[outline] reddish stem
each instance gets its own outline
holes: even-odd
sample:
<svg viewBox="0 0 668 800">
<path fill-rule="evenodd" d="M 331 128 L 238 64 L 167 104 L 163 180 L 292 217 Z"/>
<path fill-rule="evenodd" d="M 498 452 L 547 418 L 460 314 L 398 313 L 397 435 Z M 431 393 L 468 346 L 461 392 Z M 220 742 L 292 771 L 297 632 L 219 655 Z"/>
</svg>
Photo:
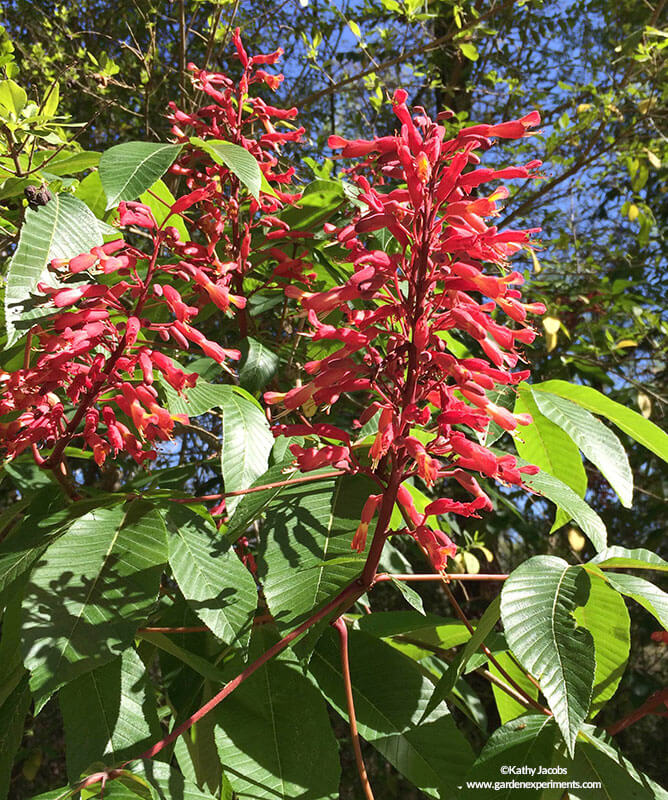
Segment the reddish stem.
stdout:
<svg viewBox="0 0 668 800">
<path fill-rule="evenodd" d="M 152 758 L 174 741 L 219 704 L 246 679 L 273 657 L 285 649 L 288 645 L 318 622 L 332 613 L 342 614 L 349 608 L 362 593 L 362 589 L 357 581 L 344 588 L 334 599 L 271 647 L 238 675 L 224 686 L 222 690 L 218 693 L 186 720 L 178 726 L 167 736 L 152 746 L 134 760 L 142 760 Z M 128 766 L 130 760 L 122 766 Z"/>
<path fill-rule="evenodd" d="M 67 473 L 62 455 L 60 460 L 50 467 L 51 471 L 56 479 L 70 499 L 75 501 L 81 498 L 72 484 Z M 47 462 L 43 460 L 40 466 L 44 466 Z"/>
<path fill-rule="evenodd" d="M 504 581 L 509 577 L 508 574 L 472 574 L 460 573 L 454 574 L 448 573 L 442 574 L 438 573 L 430 574 L 393 574 L 383 573 L 376 576 L 375 582 L 384 582 L 393 580 L 398 581 L 414 582 L 427 581 L 447 581 L 451 580 L 462 581 Z"/>
<path fill-rule="evenodd" d="M 361 784 L 367 800 L 375 800 L 366 770 L 361 750 L 360 740 L 357 728 L 349 662 L 348 647 L 348 632 L 347 627 L 341 616 L 332 623 L 339 635 L 342 672 L 352 744 Z"/>
<path fill-rule="evenodd" d="M 171 627 L 149 626 L 138 629 L 137 633 L 191 633 L 206 632 L 210 629 L 205 626 L 191 626 Z"/>
<path fill-rule="evenodd" d="M 661 706 L 668 708 L 668 686 L 654 693 L 639 707 L 617 722 L 607 728 L 607 732 L 611 735 L 615 735 L 631 725 L 636 723 L 645 716 L 652 713 L 665 714 L 667 710 L 661 711 L 656 710 Z"/>
<path fill-rule="evenodd" d="M 383 497 L 379 512 L 378 520 L 363 571 L 361 581 L 366 589 L 370 588 L 374 582 L 383 548 L 388 536 L 389 523 L 396 500 L 398 490 L 402 480 L 400 470 L 395 467 L 392 472 L 387 487 L 383 493 Z"/>
<path fill-rule="evenodd" d="M 174 502 L 185 503 L 220 500 L 227 497 L 241 496 L 266 490 L 276 488 L 334 477 L 347 474 L 345 470 L 333 470 L 328 472 L 315 475 L 308 475 L 297 478 L 274 482 L 251 488 L 223 493 L 200 496 L 185 498 L 169 498 Z"/>
</svg>

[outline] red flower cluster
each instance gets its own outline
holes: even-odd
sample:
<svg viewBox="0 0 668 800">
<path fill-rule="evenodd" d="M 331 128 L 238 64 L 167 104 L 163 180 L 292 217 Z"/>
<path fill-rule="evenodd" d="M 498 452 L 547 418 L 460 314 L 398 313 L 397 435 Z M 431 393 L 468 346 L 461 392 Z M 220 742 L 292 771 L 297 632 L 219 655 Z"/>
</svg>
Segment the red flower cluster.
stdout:
<svg viewBox="0 0 668 800">
<path fill-rule="evenodd" d="M 474 196 L 473 191 L 486 182 L 504 178 L 531 178 L 540 162 L 502 169 L 466 169 L 480 161 L 476 151 L 488 149 L 492 137 L 519 138 L 541 120 L 536 112 L 514 122 L 469 127 L 447 140 L 445 128 L 419 108 L 413 116 L 406 105 L 406 93 L 400 89 L 394 96 L 394 110 L 401 123 L 400 134 L 367 141 L 330 137 L 330 146 L 362 160 L 347 171 L 359 190 L 358 200 L 366 206 L 344 228 L 325 227 L 347 250 L 355 272 L 345 284 L 316 294 L 294 285 L 286 290 L 290 297 L 299 298 L 313 329 L 313 341 L 331 340 L 340 346 L 331 355 L 304 365 L 312 380 L 283 394 L 265 393 L 267 404 L 282 402 L 287 410 L 303 410 L 309 418 L 318 407 L 328 408 L 345 392 L 363 392 L 370 398 L 357 426 L 377 418 L 377 430 L 369 451 L 363 443 L 351 445 L 349 434 L 330 425 L 312 424 L 302 415 L 305 424 L 275 426 L 275 434 L 297 435 L 320 439 L 321 446 L 290 448 L 304 471 L 327 465 L 370 475 L 382 488 L 381 494 L 369 497 L 352 547 L 363 550 L 369 523 L 387 495 L 392 507 L 396 501 L 410 525 L 409 530 L 440 571 L 456 548 L 446 535 L 427 524 L 428 518 L 445 513 L 475 515 L 492 505 L 473 474 L 521 485 L 523 473 L 536 473 L 536 467 L 519 467 L 511 455 L 498 456 L 472 438 L 470 431 L 485 431 L 492 420 L 508 431 L 531 421 L 493 403 L 486 393 L 500 384 L 513 385 L 528 377 L 528 371 L 513 372 L 521 356 L 517 346 L 531 343 L 536 335 L 526 320 L 529 314 L 544 313 L 542 304 L 522 304 L 518 288 L 523 276 L 507 267 L 508 258 L 529 243 L 531 230 L 502 232 L 484 220 L 498 216 L 498 202 L 508 196 L 502 187 L 485 196 Z M 429 486 L 449 477 L 473 496 L 468 502 L 439 498 L 419 514 L 402 482 L 417 475 Z M 457 330 L 469 348 L 480 350 L 467 357 L 459 357 L 460 347 L 451 335 Z M 325 317 L 336 308 L 344 314 L 343 324 L 328 324 Z M 483 261 L 497 266 L 495 275 L 483 270 Z M 514 323 L 506 326 L 497 319 L 501 311 Z M 390 233 L 390 245 L 376 233 Z"/>
<path fill-rule="evenodd" d="M 68 260 L 51 263 L 58 287 L 39 285 L 44 300 L 54 311 L 49 320 L 34 327 L 27 339 L 24 369 L 0 375 L 3 391 L 0 416 L 10 415 L 10 421 L 0 422 L 0 445 L 12 459 L 31 446 L 38 464 L 55 468 L 61 461 L 65 447 L 77 436 L 92 450 L 99 465 L 111 454 L 124 450 L 140 463 L 157 455 L 151 444 L 171 437 L 175 419 L 161 404 L 154 382 L 155 370 L 178 392 L 195 383 L 197 375 L 184 373 L 164 351 L 166 347 L 186 352 L 193 345 L 227 369 L 225 361 L 238 359 L 241 353 L 209 340 L 192 324 L 201 307 L 213 302 L 222 312 L 239 312 L 242 335 L 246 330 L 244 277 L 250 269 L 251 238 L 256 228 L 271 244 L 264 254 L 254 254 L 254 265 L 270 258 L 275 264 L 266 283 L 305 277 L 301 255 L 285 256 L 279 244 L 301 237 L 276 216 L 283 206 L 300 198 L 279 189 L 292 181 L 293 169 L 279 172 L 277 153 L 285 142 L 298 141 L 304 129 L 277 130 L 277 124 L 288 124 L 297 110 L 281 111 L 248 94 L 249 85 L 262 82 L 274 90 L 283 76 L 271 76 L 259 66 L 275 63 L 281 52 L 248 58 L 236 30 L 234 42 L 244 70 L 238 85 L 223 75 L 193 68 L 195 85 L 215 101 L 189 116 L 172 106 L 173 133 L 187 143 L 171 171 L 184 176 L 189 192 L 174 202 L 160 225 L 149 207 L 135 201 L 119 204 L 119 225 L 141 230 L 153 246 L 146 252 L 119 240 Z M 221 138 L 242 147 L 257 159 L 266 181 L 256 200 L 232 171 L 189 142 L 179 125 L 192 125 L 200 138 Z M 178 215 L 193 234 L 186 237 L 172 224 Z M 251 136 L 258 124 L 265 130 L 258 141 Z M 38 450 L 52 449 L 46 459 Z"/>
<path fill-rule="evenodd" d="M 155 457 L 151 442 L 170 438 L 176 419 L 187 419 L 171 415 L 161 404 L 153 381 L 156 371 L 178 392 L 195 383 L 197 376 L 185 372 L 161 351 L 166 341 L 185 351 L 193 344 L 219 363 L 241 357 L 238 350 L 228 350 L 208 340 L 190 324 L 199 309 L 185 304 L 173 284 L 179 280 L 193 282 L 222 308 L 228 305 L 215 295 L 216 282 L 188 262 L 162 263 L 157 259 L 162 246 L 174 242 L 175 228 L 159 228 L 149 207 L 136 203 L 121 203 L 119 224 L 144 228 L 153 240 L 149 254 L 118 239 L 68 261 L 54 260 L 51 265 L 60 288 L 42 284 L 38 288 L 57 313 L 53 318 L 34 327 L 26 343 L 26 368 L 1 375 L 4 389 L 0 415 L 20 412 L 12 421 L 0 424 L 0 441 L 11 458 L 34 444 L 37 461 L 43 462 L 36 449 L 40 444 L 61 454 L 64 447 L 80 431 L 84 441 L 92 450 L 99 465 L 113 452 L 126 451 L 138 462 Z M 167 322 L 153 322 L 145 315 L 150 305 L 151 317 L 174 318 Z M 65 405 L 68 400 L 75 408 L 73 415 L 66 414 Z M 34 364 L 30 364 L 35 343 L 38 354 Z"/>
<path fill-rule="evenodd" d="M 196 136 L 205 140 L 222 140 L 238 145 L 254 156 L 271 191 L 261 191 L 259 199 L 252 198 L 228 166 L 215 162 L 202 150 L 192 146 L 185 149 L 171 168 L 172 173 L 183 175 L 191 194 L 178 201 L 186 203 L 190 197 L 198 204 L 199 215 L 194 224 L 206 244 L 197 246 L 204 263 L 216 258 L 216 253 L 225 253 L 218 267 L 223 281 L 240 293 L 244 276 L 269 260 L 274 266 L 268 275 L 262 274 L 262 287 L 295 279 L 307 280 L 305 252 L 292 252 L 301 239 L 308 238 L 311 234 L 293 230 L 276 215 L 284 206 L 296 203 L 302 194 L 285 191 L 291 183 L 295 172 L 294 166 L 283 170 L 279 166 L 280 147 L 290 142 L 299 142 L 304 131 L 290 123 L 297 115 L 297 108 L 281 109 L 267 104 L 262 98 L 249 96 L 249 87 L 254 84 L 264 84 L 274 91 L 284 79 L 282 75 L 272 75 L 259 67 L 275 64 L 282 54 L 281 48 L 272 54 L 249 57 L 244 49 L 237 29 L 234 34 L 234 43 L 242 68 L 241 78 L 236 84 L 224 74 L 198 69 L 190 63 L 194 87 L 209 96 L 214 101 L 191 115 L 180 110 L 170 102 L 172 131 L 178 141 L 189 142 L 189 137 L 184 131 L 185 127 L 193 128 Z M 239 209 L 244 202 L 250 202 L 246 222 L 240 219 Z M 289 256 L 280 247 L 286 243 L 291 243 Z M 246 318 L 241 316 L 242 335 L 246 333 Z M 248 260 L 252 248 L 253 261 Z"/>
</svg>

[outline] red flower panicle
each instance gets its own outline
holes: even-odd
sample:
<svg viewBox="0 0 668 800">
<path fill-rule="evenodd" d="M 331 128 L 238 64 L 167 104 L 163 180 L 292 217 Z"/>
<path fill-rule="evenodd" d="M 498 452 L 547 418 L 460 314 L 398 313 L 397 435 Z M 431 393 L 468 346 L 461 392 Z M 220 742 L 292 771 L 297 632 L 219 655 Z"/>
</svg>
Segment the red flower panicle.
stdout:
<svg viewBox="0 0 668 800">
<path fill-rule="evenodd" d="M 242 75 L 237 84 L 224 74 L 199 69 L 190 63 L 194 87 L 208 96 L 212 102 L 193 113 L 182 112 L 172 101 L 169 115 L 174 136 L 180 141 L 189 142 L 188 128 L 202 140 L 222 140 L 241 147 L 255 158 L 266 182 L 272 186 L 271 192 L 261 191 L 259 197 L 253 197 L 227 165 L 214 162 L 207 153 L 195 146 L 185 147 L 170 171 L 183 176 L 190 193 L 178 201 L 185 209 L 191 197 L 197 203 L 198 217 L 192 221 L 203 244 L 174 243 L 193 267 L 214 263 L 218 271 L 220 292 L 211 295 L 213 302 L 222 307 L 235 302 L 234 294 L 241 295 L 243 276 L 269 262 L 269 274 L 263 273 L 264 286 L 275 284 L 283 285 L 294 279 L 308 281 L 306 251 L 299 248 L 299 241 L 311 237 L 309 233 L 292 230 L 277 214 L 286 206 L 298 202 L 302 194 L 289 191 L 295 171 L 294 167 L 283 169 L 278 165 L 282 146 L 299 141 L 305 129 L 295 127 L 292 123 L 297 114 L 297 108 L 280 109 L 268 104 L 261 98 L 248 94 L 252 84 L 266 85 L 274 91 L 283 79 L 283 75 L 271 75 L 259 67 L 274 64 L 283 53 L 280 49 L 271 54 L 249 57 L 244 49 L 237 29 L 234 35 L 235 48 L 242 67 Z M 246 201 L 250 205 L 244 222 L 239 210 Z M 246 332 L 245 314 L 240 316 L 241 334 Z M 289 244 L 289 255 L 281 248 Z M 248 260 L 252 249 L 253 261 Z"/>
<path fill-rule="evenodd" d="M 194 324 L 201 308 L 212 303 L 227 315 L 238 314 L 243 335 L 246 330 L 244 277 L 250 270 L 251 236 L 260 231 L 266 251 L 254 254 L 254 266 L 269 260 L 269 276 L 264 285 L 298 279 L 305 281 L 303 256 L 295 252 L 300 237 L 275 215 L 287 204 L 295 203 L 299 196 L 285 191 L 295 170 L 279 171 L 277 156 L 283 143 L 299 140 L 304 129 L 280 128 L 296 115 L 296 109 L 280 110 L 249 94 L 250 84 L 265 84 L 274 90 L 282 78 L 258 68 L 275 63 L 281 53 L 247 57 L 237 31 L 233 39 L 244 70 L 237 85 L 224 75 L 192 68 L 194 84 L 214 101 L 190 116 L 172 106 L 173 134 L 186 145 L 171 171 L 184 176 L 188 193 L 176 199 L 160 225 L 149 207 L 139 202 L 122 202 L 119 207 L 119 225 L 140 230 L 151 243 L 144 251 L 120 239 L 68 260 L 54 260 L 50 266 L 59 288 L 41 284 L 42 302 L 55 313 L 34 327 L 27 339 L 24 369 L 0 374 L 3 391 L 0 414 L 11 418 L 0 423 L 0 446 L 11 459 L 31 446 L 37 462 L 46 468 L 59 465 L 65 448 L 74 438 L 91 449 L 98 464 L 123 449 L 139 462 L 156 457 L 153 443 L 171 438 L 176 417 L 163 408 L 155 381 L 156 373 L 178 392 L 195 383 L 198 375 L 185 373 L 164 351 L 199 351 L 229 371 L 226 361 L 240 359 L 240 352 L 207 339 Z M 243 148 L 257 159 L 266 182 L 255 198 L 231 171 L 189 142 L 182 128 L 190 124 L 200 138 L 224 139 Z M 289 257 L 280 249 L 283 239 L 289 243 Z M 257 140 L 252 134 L 259 127 L 264 131 Z M 52 450 L 46 458 L 39 451 L 44 447 Z M 173 225 L 178 216 L 184 225 Z"/>
<path fill-rule="evenodd" d="M 180 264 L 159 262 L 158 253 L 170 236 L 169 229 L 159 229 L 149 208 L 138 203 L 121 203 L 120 225 L 140 226 L 150 232 L 153 248 L 147 253 L 118 239 L 67 261 L 52 261 L 51 269 L 62 289 L 40 284 L 47 308 L 53 305 L 56 315 L 34 327 L 26 344 L 27 367 L 2 376 L 3 397 L 0 403 L 0 415 L 15 414 L 13 421 L 0 423 L 0 440 L 9 457 L 14 457 L 32 445 L 62 450 L 74 436 L 81 436 L 84 444 L 91 448 L 98 464 L 102 464 L 110 453 L 127 452 L 140 463 L 155 456 L 152 443 L 170 438 L 176 420 L 188 420 L 168 412 L 161 404 L 154 380 L 158 374 L 178 392 L 195 383 L 197 375 L 187 374 L 160 350 L 170 338 L 180 348 L 188 349 L 193 341 L 222 363 L 228 358 L 239 358 L 239 351 L 223 350 L 188 325 L 188 338 L 180 336 L 180 318 L 168 322 L 152 322 L 147 315 L 163 305 L 167 319 L 174 312 L 172 283 L 190 279 Z M 190 321 L 199 311 L 194 307 L 187 307 L 180 317 Z M 66 412 L 66 406 L 75 407 L 72 413 Z"/>
<path fill-rule="evenodd" d="M 477 152 L 489 148 L 492 137 L 520 138 L 541 121 L 536 111 L 515 122 L 470 127 L 449 140 L 444 127 L 419 108 L 412 115 L 406 104 L 406 92 L 397 90 L 393 108 L 402 125 L 398 134 L 367 141 L 330 137 L 330 146 L 360 161 L 346 170 L 364 206 L 345 227 L 324 226 L 348 252 L 355 271 L 347 283 L 316 294 L 293 284 L 286 293 L 300 301 L 311 325 L 313 341 L 332 340 L 339 347 L 327 357 L 304 365 L 311 381 L 284 394 L 266 393 L 266 403 L 281 403 L 289 410 L 303 409 L 309 418 L 317 408 L 329 409 L 344 392 L 364 392 L 368 406 L 357 422 L 358 426 L 377 418 L 377 432 L 366 457 L 366 445 L 353 446 L 346 431 L 309 422 L 275 427 L 275 434 L 307 436 L 321 445 L 291 448 L 303 471 L 327 465 L 368 475 L 383 488 L 366 503 L 352 547 L 362 551 L 371 517 L 381 513 L 386 499 L 389 510 L 398 502 L 412 534 L 439 571 L 457 549 L 447 536 L 430 524 L 430 517 L 445 513 L 475 516 L 492 505 L 476 479 L 476 474 L 508 484 L 522 484 L 522 473 L 536 473 L 536 467 L 518 467 L 515 457 L 495 454 L 470 435 L 485 430 L 492 420 L 509 432 L 531 421 L 493 403 L 487 393 L 500 384 L 511 386 L 528 377 L 528 371 L 515 369 L 521 359 L 521 347 L 536 337 L 527 316 L 545 311 L 541 304 L 523 304 L 518 289 L 524 278 L 508 266 L 509 257 L 529 244 L 532 230 L 501 231 L 492 223 L 508 190 L 496 184 L 488 193 L 473 194 L 483 184 L 505 178 L 532 178 L 541 162 L 501 169 L 474 168 L 480 161 Z M 419 514 L 403 482 L 418 475 L 428 487 L 450 478 L 473 497 L 468 502 L 441 497 Z M 463 334 L 474 354 L 460 357 L 450 334 Z M 333 325 L 326 319 L 334 308 L 342 312 L 345 321 Z M 375 232 L 388 231 L 394 241 L 384 247 Z"/>
</svg>

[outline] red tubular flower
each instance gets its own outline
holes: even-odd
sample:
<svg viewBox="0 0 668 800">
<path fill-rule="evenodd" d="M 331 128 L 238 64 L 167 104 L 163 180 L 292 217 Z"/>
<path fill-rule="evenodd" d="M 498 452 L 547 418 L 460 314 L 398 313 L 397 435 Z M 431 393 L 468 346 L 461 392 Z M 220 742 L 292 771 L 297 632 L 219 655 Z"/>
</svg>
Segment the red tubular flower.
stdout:
<svg viewBox="0 0 668 800">
<path fill-rule="evenodd" d="M 329 146 L 360 161 L 345 171 L 357 187 L 362 206 L 342 228 L 326 225 L 325 232 L 339 241 L 353 267 L 353 276 L 343 284 L 318 293 L 295 284 L 286 294 L 302 303 L 311 324 L 314 341 L 326 339 L 340 344 L 334 354 L 304 366 L 312 382 L 284 394 L 270 393 L 264 397 L 268 403 L 284 403 L 287 410 L 333 404 L 343 392 L 364 392 L 369 412 L 361 413 L 357 428 L 377 414 L 378 425 L 366 458 L 362 455 L 351 462 L 348 470 L 366 472 L 385 488 L 379 505 L 396 500 L 413 529 L 412 534 L 439 571 L 456 549 L 446 535 L 425 525 L 428 516 L 451 513 L 470 516 L 491 508 L 491 502 L 474 475 L 520 485 L 527 470 L 510 455 L 498 456 L 477 442 L 472 431 L 484 431 L 492 420 L 509 432 L 531 421 L 494 403 L 487 394 L 499 384 L 511 386 L 528 377 L 526 371 L 512 372 L 521 357 L 520 346 L 531 342 L 536 335 L 527 318 L 544 310 L 542 304 L 521 304 L 518 288 L 523 277 L 508 269 L 508 258 L 523 247 L 530 247 L 532 231 L 501 231 L 488 220 L 496 218 L 509 191 L 500 186 L 477 198 L 471 192 L 484 183 L 505 178 L 532 178 L 539 161 L 519 167 L 469 169 L 480 162 L 477 151 L 488 149 L 494 137 L 517 138 L 528 136 L 541 119 L 535 111 L 513 122 L 467 127 L 448 140 L 439 119 L 432 121 L 421 108 L 415 117 L 406 105 L 407 93 L 400 89 L 394 95 L 394 111 L 401 125 L 398 134 L 367 141 L 330 137 Z M 468 502 L 443 495 L 419 514 L 402 482 L 415 476 L 429 486 L 450 479 L 473 497 Z M 478 351 L 472 359 L 457 358 L 441 334 L 461 331 L 473 339 Z M 376 500 L 366 507 L 352 547 L 361 548 Z M 378 252 L 375 232 L 384 228 L 395 241 L 385 252 Z M 281 434 L 315 432 L 315 425 L 281 425 Z M 336 307 L 343 315 L 337 325 L 323 320 Z M 509 325 L 491 313 L 496 310 L 509 317 Z M 415 426 L 426 426 L 429 431 L 419 436 Z M 387 536 L 387 512 L 380 535 Z"/>
<path fill-rule="evenodd" d="M 420 546 L 425 550 L 434 568 L 438 571 L 445 571 L 448 556 L 452 558 L 456 555 L 457 547 L 447 535 L 439 530 L 433 529 L 423 525 L 420 525 L 410 532 Z"/>
<path fill-rule="evenodd" d="M 365 548 L 368 532 L 369 524 L 373 518 L 382 499 L 382 495 L 370 495 L 366 501 L 362 510 L 360 523 L 358 527 L 351 543 L 351 548 L 359 552 L 363 552 Z"/>
<path fill-rule="evenodd" d="M 157 224 L 152 211 L 149 207 L 138 202 L 121 202 L 119 205 L 119 221 L 122 226 L 136 225 L 150 230 L 156 228 Z"/>
<path fill-rule="evenodd" d="M 307 472 L 327 466 L 331 466 L 338 469 L 348 469 L 350 466 L 350 451 L 348 447 L 342 446 L 326 445 L 320 449 L 316 448 L 303 448 L 298 445 L 294 444 L 289 447 L 291 452 L 296 458 L 297 463 L 302 471 Z"/>
</svg>

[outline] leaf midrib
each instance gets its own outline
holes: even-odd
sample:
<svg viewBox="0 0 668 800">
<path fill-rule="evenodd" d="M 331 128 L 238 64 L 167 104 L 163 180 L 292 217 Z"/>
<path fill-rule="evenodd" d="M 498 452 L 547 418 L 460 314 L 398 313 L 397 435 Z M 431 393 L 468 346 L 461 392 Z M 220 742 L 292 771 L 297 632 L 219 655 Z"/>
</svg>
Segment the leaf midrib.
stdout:
<svg viewBox="0 0 668 800">
<path fill-rule="evenodd" d="M 326 536 L 321 560 L 325 561 L 329 550 L 332 529 L 335 517 L 335 510 L 343 482 L 341 479 L 335 481 L 335 486 L 331 504 Z M 324 564 L 318 571 L 317 579 L 313 595 L 313 601 L 314 607 L 317 607 L 317 601 L 325 570 L 327 568 Z"/>
<path fill-rule="evenodd" d="M 572 728 L 572 722 L 570 712 L 570 705 L 569 700 L 570 694 L 563 666 L 562 659 L 554 625 L 556 616 L 556 609 L 561 589 L 562 584 L 570 567 L 570 565 L 563 570 L 556 587 L 553 603 L 552 611 L 550 619 L 551 625 L 552 636 L 559 665 L 559 671 L 564 687 L 564 693 L 566 696 L 566 714 L 568 722 L 569 733 Z"/>
<path fill-rule="evenodd" d="M 265 678 L 267 697 L 267 704 L 269 711 L 271 721 L 274 747 L 279 773 L 279 778 L 281 785 L 281 794 L 283 798 L 287 798 L 285 786 L 285 782 L 283 776 L 283 770 L 279 747 L 275 716 L 273 705 L 273 694 L 269 677 L 269 665 L 265 665 L 263 670 Z"/>
</svg>

